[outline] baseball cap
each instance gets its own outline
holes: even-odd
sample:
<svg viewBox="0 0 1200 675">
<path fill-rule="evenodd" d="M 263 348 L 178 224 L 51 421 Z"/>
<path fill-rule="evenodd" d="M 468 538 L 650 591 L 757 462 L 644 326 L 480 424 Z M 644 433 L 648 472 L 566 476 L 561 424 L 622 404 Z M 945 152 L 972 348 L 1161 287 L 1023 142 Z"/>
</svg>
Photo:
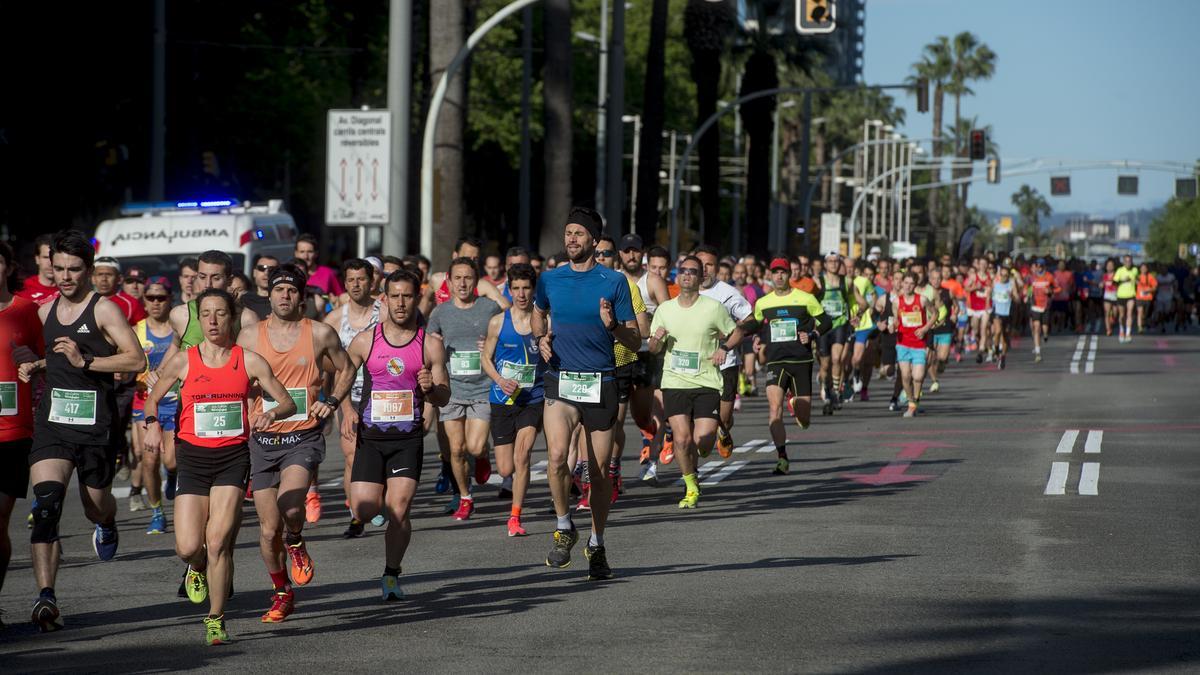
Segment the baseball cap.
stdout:
<svg viewBox="0 0 1200 675">
<path fill-rule="evenodd" d="M 170 292 L 172 285 L 167 277 L 159 275 L 150 277 L 146 281 L 146 286 L 155 285 L 161 285 Z"/>
<path fill-rule="evenodd" d="M 823 256 L 827 259 L 832 258 L 838 259 L 841 257 L 839 252 L 835 251 L 831 251 L 827 253 Z"/>
<path fill-rule="evenodd" d="M 134 266 L 129 268 L 124 274 L 124 280 L 127 282 L 132 282 L 136 281 L 145 283 L 147 276 L 145 272 L 142 268 Z"/>
<path fill-rule="evenodd" d="M 107 267 L 114 268 L 118 273 L 121 270 L 120 265 L 116 258 L 109 256 L 95 258 L 93 265 L 95 267 Z"/>
<path fill-rule="evenodd" d="M 1038 258 L 1035 260 L 1035 264 L 1041 266 L 1045 266 L 1046 262 L 1044 258 Z"/>
<path fill-rule="evenodd" d="M 631 250 L 643 250 L 644 246 L 642 238 L 633 232 L 622 237 L 619 243 L 618 250 L 622 251 Z"/>
<path fill-rule="evenodd" d="M 781 269 L 791 270 L 791 264 L 789 260 L 783 257 L 777 257 L 772 260 L 769 267 L 769 270 Z"/>
</svg>

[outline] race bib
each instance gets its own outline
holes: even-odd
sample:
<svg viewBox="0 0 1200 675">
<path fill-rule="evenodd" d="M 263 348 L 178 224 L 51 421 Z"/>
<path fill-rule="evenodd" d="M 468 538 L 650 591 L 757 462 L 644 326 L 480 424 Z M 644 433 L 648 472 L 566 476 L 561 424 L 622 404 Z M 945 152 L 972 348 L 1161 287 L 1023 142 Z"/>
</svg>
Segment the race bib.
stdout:
<svg viewBox="0 0 1200 675">
<path fill-rule="evenodd" d="M 17 382 L 0 382 L 0 416 L 16 416 L 18 413 Z"/>
<path fill-rule="evenodd" d="M 455 375 L 477 375 L 481 374 L 480 356 L 480 351 L 456 351 L 450 354 L 450 374 Z"/>
<path fill-rule="evenodd" d="M 383 423 L 406 422 L 414 420 L 414 398 L 412 390 L 385 390 L 371 392 L 371 423 Z"/>
<path fill-rule="evenodd" d="M 1011 297 L 1009 292 L 1005 290 L 998 290 L 994 292 L 993 299 L 994 303 L 1006 303 L 1010 302 Z"/>
<path fill-rule="evenodd" d="M 87 426 L 96 425 L 96 414 L 97 392 L 90 390 L 71 390 L 52 388 L 49 421 L 63 424 Z"/>
<path fill-rule="evenodd" d="M 601 377 L 600 373 L 582 373 L 562 371 L 559 376 L 559 395 L 562 399 L 579 403 L 600 403 Z"/>
<path fill-rule="evenodd" d="M 685 374 L 695 375 L 699 373 L 700 369 L 700 353 L 696 351 L 673 350 L 671 353 L 670 368 L 673 371 Z"/>
<path fill-rule="evenodd" d="M 295 402 L 296 408 L 296 413 L 286 418 L 275 421 L 290 422 L 303 422 L 308 420 L 308 392 L 307 388 L 288 388 L 287 391 L 291 399 Z M 279 403 L 273 399 L 264 390 L 263 395 L 262 408 L 264 413 L 277 407 Z"/>
<path fill-rule="evenodd" d="M 1109 301 L 1116 301 L 1118 298 L 1116 290 L 1106 290 L 1103 296 L 1104 300 Z"/>
<path fill-rule="evenodd" d="M 770 338 L 772 343 L 795 341 L 797 340 L 797 328 L 798 322 L 794 319 L 774 319 L 769 322 Z"/>
<path fill-rule="evenodd" d="M 902 327 L 909 328 L 916 328 L 923 325 L 922 316 L 921 312 L 917 311 L 910 312 L 902 312 L 900 315 Z"/>
<path fill-rule="evenodd" d="M 530 388 L 535 385 L 536 371 L 536 364 L 519 364 L 506 361 L 502 362 L 501 374 L 502 378 L 515 380 L 521 388 Z"/>
<path fill-rule="evenodd" d="M 840 292 L 835 292 L 831 293 L 827 293 L 825 298 L 822 301 L 822 306 L 824 310 L 832 319 L 836 319 L 842 316 L 844 312 L 844 304 Z"/>
<path fill-rule="evenodd" d="M 244 433 L 242 401 L 220 402 L 194 403 L 194 433 L 199 438 L 219 438 L 240 436 Z"/>
</svg>

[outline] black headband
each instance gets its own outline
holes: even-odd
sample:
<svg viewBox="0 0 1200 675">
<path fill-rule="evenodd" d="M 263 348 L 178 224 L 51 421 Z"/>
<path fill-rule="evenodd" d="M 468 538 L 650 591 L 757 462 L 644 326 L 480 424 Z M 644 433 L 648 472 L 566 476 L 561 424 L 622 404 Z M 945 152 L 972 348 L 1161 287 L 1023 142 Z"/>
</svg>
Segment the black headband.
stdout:
<svg viewBox="0 0 1200 675">
<path fill-rule="evenodd" d="M 269 282 L 269 290 L 273 290 L 277 285 L 291 285 L 299 291 L 303 291 L 307 285 L 307 280 L 303 273 L 277 269 L 271 276 Z"/>
<path fill-rule="evenodd" d="M 567 224 L 575 223 L 584 227 L 595 241 L 599 242 L 603 228 L 603 222 L 600 214 L 593 210 L 585 207 L 574 207 L 568 215 Z"/>
</svg>

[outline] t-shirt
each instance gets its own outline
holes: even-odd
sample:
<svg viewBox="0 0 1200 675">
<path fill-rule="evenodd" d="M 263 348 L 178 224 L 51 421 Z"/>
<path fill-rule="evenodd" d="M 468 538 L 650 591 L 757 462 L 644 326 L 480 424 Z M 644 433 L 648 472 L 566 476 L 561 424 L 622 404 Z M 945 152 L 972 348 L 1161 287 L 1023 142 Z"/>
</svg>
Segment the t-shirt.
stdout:
<svg viewBox="0 0 1200 675">
<path fill-rule="evenodd" d="M 246 292 L 240 299 L 242 306 L 251 311 L 261 320 L 266 320 L 271 313 L 271 308 L 270 301 L 268 296 L 259 295 L 255 292 Z"/>
<path fill-rule="evenodd" d="M 872 310 L 877 293 L 877 286 L 869 279 L 865 277 L 859 276 L 854 278 L 853 284 L 858 293 L 862 295 L 867 304 L 863 307 L 858 307 L 857 296 L 854 299 L 855 306 L 860 315 L 859 322 L 855 330 L 868 330 L 874 327 L 874 321 L 872 315 Z"/>
<path fill-rule="evenodd" d="M 632 363 L 637 360 L 637 352 L 629 349 L 619 342 L 614 341 L 613 347 L 615 364 L 618 367 Z M 626 277 L 629 288 L 633 310 L 635 315 L 648 311 L 636 282 Z"/>
<path fill-rule="evenodd" d="M 615 368 L 612 334 L 600 318 L 600 299 L 606 299 L 611 303 L 614 321 L 624 323 L 635 319 L 628 283 L 623 273 L 597 265 L 584 272 L 576 272 L 569 263 L 543 273 L 539 278 L 535 293 L 535 306 L 541 311 L 550 313 L 553 355 L 548 365 L 553 372 L 608 372 Z"/>
<path fill-rule="evenodd" d="M 1075 286 L 1075 274 L 1069 270 L 1056 270 L 1053 275 L 1056 284 L 1058 287 L 1051 300 L 1060 302 L 1068 300 L 1072 297 Z"/>
<path fill-rule="evenodd" d="M 328 266 L 317 266 L 316 270 L 308 277 L 308 284 L 320 288 L 325 295 L 330 295 L 334 297 L 340 296 L 344 292 L 344 288 L 338 279 L 336 271 Z"/>
<path fill-rule="evenodd" d="M 712 287 L 700 290 L 700 296 L 711 298 L 722 304 L 735 323 L 740 323 L 753 313 L 753 305 L 734 287 L 726 282 L 716 281 Z M 720 369 L 724 370 L 738 365 L 738 353 L 730 351 Z"/>
<path fill-rule="evenodd" d="M 1131 267 L 1120 267 L 1115 272 L 1112 279 L 1117 286 L 1117 299 L 1129 299 L 1135 297 L 1138 273 L 1137 268 Z"/>
<path fill-rule="evenodd" d="M 32 437 L 33 431 L 32 385 L 20 381 L 17 375 L 18 368 L 14 361 L 12 351 L 19 346 L 26 346 L 39 358 L 44 357 L 43 329 L 35 302 L 17 295 L 9 306 L 0 311 L 0 359 L 0 442 L 8 442 Z"/>
<path fill-rule="evenodd" d="M 789 283 L 793 289 L 797 289 L 810 294 L 814 294 L 816 290 L 816 282 L 810 277 L 803 277 L 798 280 L 790 280 Z"/>
<path fill-rule="evenodd" d="M 992 285 L 992 308 L 996 316 L 1005 317 L 1009 316 L 1011 312 L 1012 300 L 1012 296 L 1014 285 L 1011 280 L 1006 282 L 996 279 Z"/>
<path fill-rule="evenodd" d="M 13 293 L 15 296 L 27 299 L 40 306 L 49 302 L 58 296 L 59 293 L 57 287 L 53 283 L 49 285 L 43 285 L 40 280 L 40 276 L 34 276 L 24 280 L 22 289 Z"/>
<path fill-rule="evenodd" d="M 1156 297 L 1159 302 L 1168 302 L 1172 300 L 1174 296 L 1177 283 L 1176 277 L 1169 273 L 1164 273 L 1157 276 L 1156 280 Z"/>
<path fill-rule="evenodd" d="M 460 308 L 452 301 L 437 306 L 431 314 L 426 329 L 428 333 L 441 335 L 446 349 L 452 401 L 481 401 L 487 399 L 491 380 L 482 369 L 479 343 L 486 337 L 489 320 L 503 310 L 490 298 L 476 298 L 469 308 Z"/>
<path fill-rule="evenodd" d="M 1041 275 L 1033 276 L 1030 280 L 1029 286 L 1033 301 L 1032 306 L 1037 309 L 1043 311 L 1048 308 L 1051 296 L 1055 288 L 1054 276 L 1044 271 Z"/>
<path fill-rule="evenodd" d="M 734 330 L 736 325 L 724 305 L 712 298 L 700 295 L 690 307 L 684 308 L 675 298 L 659 306 L 652 321 L 651 331 L 652 335 L 661 327 L 668 331 L 664 356 L 661 388 L 665 390 L 703 388 L 721 390 L 723 383 L 719 370 L 710 362 L 722 339 Z"/>
<path fill-rule="evenodd" d="M 1137 285 L 1136 299 L 1142 301 L 1148 301 L 1154 299 L 1158 282 L 1155 276 L 1150 272 L 1145 274 L 1139 274 Z"/>
<path fill-rule="evenodd" d="M 794 288 L 783 296 L 773 292 L 760 298 L 755 306 L 754 317 L 761 325 L 759 331 L 760 339 L 765 346 L 767 362 L 791 362 L 798 363 L 811 362 L 813 358 L 811 341 L 807 344 L 801 344 L 798 338 L 800 333 L 815 330 L 826 332 L 831 327 L 831 320 L 825 314 L 820 302 L 811 294 Z"/>
<path fill-rule="evenodd" d="M 134 326 L 147 316 L 145 309 L 141 302 L 123 291 L 119 291 L 106 297 L 119 307 L 130 326 Z"/>
</svg>

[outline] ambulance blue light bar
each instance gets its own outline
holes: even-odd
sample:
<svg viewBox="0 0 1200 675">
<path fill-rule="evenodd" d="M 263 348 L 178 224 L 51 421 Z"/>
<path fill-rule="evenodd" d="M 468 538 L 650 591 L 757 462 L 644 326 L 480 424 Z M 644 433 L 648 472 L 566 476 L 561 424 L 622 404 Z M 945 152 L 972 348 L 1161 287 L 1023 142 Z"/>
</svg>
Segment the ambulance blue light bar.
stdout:
<svg viewBox="0 0 1200 675">
<path fill-rule="evenodd" d="M 128 203 L 121 207 L 122 215 L 136 215 L 148 213 L 177 210 L 216 209 L 227 208 L 236 206 L 240 203 L 235 199 L 206 199 L 202 200 L 190 200 Z"/>
</svg>

